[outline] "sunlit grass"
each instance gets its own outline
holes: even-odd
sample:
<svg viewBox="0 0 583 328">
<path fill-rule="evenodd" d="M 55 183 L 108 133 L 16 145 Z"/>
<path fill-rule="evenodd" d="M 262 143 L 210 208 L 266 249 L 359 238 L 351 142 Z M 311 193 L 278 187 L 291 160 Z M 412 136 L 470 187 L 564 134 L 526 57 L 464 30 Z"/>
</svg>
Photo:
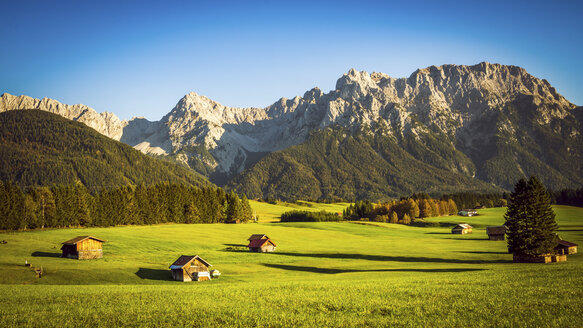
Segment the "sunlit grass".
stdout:
<svg viewBox="0 0 583 328">
<path fill-rule="evenodd" d="M 35 231 L 0 234 L 0 240 L 7 240 L 0 247 L 0 326 L 173 326 L 459 326 L 533 326 L 574 327 L 583 326 L 583 261 L 580 254 L 569 256 L 568 262 L 549 264 L 513 264 L 504 242 L 487 240 L 485 226 L 503 224 L 504 209 L 483 209 L 479 216 L 468 218 L 456 216 L 429 219 L 441 223 L 439 227 L 425 228 L 383 223 L 364 225 L 347 222 L 299 223 L 253 223 L 236 225 L 214 224 L 189 225 L 173 224 L 150 226 Z M 171 281 L 168 266 L 181 254 L 199 254 L 223 273 L 221 278 L 209 282 L 185 283 Z M 61 242 L 76 236 L 89 234 L 105 239 L 103 260 L 83 261 L 58 258 Z M 563 238 L 579 244 L 583 243 L 583 209 L 560 206 L 556 210 Z M 279 245 L 275 253 L 261 254 L 241 251 L 251 233 L 266 233 Z M 289 206 L 252 203 L 259 216 L 275 215 Z M 466 222 L 476 227 L 471 235 L 451 235 L 451 223 Z M 39 279 L 24 263 L 25 259 L 45 269 L 46 275 Z"/>
</svg>

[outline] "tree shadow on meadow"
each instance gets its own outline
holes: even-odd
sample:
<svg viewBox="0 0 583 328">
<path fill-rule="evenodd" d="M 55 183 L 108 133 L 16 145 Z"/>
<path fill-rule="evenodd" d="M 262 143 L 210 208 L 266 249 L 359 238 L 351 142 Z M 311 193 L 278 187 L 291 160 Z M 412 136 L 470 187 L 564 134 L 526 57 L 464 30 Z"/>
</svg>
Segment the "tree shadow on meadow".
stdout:
<svg viewBox="0 0 583 328">
<path fill-rule="evenodd" d="M 456 268 L 434 269 L 368 269 L 370 270 L 362 269 L 340 269 L 324 268 L 305 266 L 300 266 L 277 264 L 269 264 L 265 263 L 261 265 L 268 267 L 285 270 L 316 273 L 329 274 L 347 273 L 368 272 L 418 272 L 441 273 L 471 272 L 472 271 L 483 271 L 487 269 L 473 268 Z"/>
<path fill-rule="evenodd" d="M 455 238 L 451 237 L 453 238 L 442 238 L 445 239 L 456 240 L 473 241 L 487 241 L 490 239 L 486 238 Z"/>
<path fill-rule="evenodd" d="M 504 252 L 490 251 L 459 251 L 458 253 L 476 254 L 509 254 L 508 252 Z"/>
<path fill-rule="evenodd" d="M 238 253 L 247 252 L 248 254 L 249 250 L 247 246 L 248 245 L 239 244 L 222 244 L 226 246 L 228 246 L 224 248 L 223 251 L 230 252 L 240 252 Z"/>
<path fill-rule="evenodd" d="M 62 253 L 48 252 L 36 251 L 30 254 L 33 257 L 51 257 L 56 258 L 61 257 Z"/>
<path fill-rule="evenodd" d="M 401 256 L 379 255 L 371 255 L 354 253 L 350 254 L 344 253 L 300 253 L 278 252 L 269 253 L 269 254 L 286 256 L 299 257 L 329 258 L 332 259 L 344 259 L 367 260 L 374 261 L 397 262 L 410 262 L 433 263 L 471 264 L 482 264 L 505 263 L 512 263 L 512 260 L 502 260 L 460 259 L 437 258 L 429 257 Z"/>
<path fill-rule="evenodd" d="M 173 279 L 169 270 L 158 269 L 144 268 L 139 268 L 139 269 L 135 274 L 142 279 L 155 280 L 159 280 L 170 281 Z"/>
</svg>

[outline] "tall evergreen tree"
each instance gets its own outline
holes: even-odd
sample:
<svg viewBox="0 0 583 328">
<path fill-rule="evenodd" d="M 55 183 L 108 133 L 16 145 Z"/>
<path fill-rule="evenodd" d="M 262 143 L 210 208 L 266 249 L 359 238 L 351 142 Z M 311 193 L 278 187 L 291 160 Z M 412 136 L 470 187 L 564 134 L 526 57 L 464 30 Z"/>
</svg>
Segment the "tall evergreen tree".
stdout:
<svg viewBox="0 0 583 328">
<path fill-rule="evenodd" d="M 508 239 L 508 247 L 510 251 L 518 255 L 524 255 L 537 256 L 552 253 L 557 243 L 557 238 L 555 231 L 558 227 L 555 219 L 555 215 L 551 206 L 550 197 L 546 189 L 538 179 L 533 176 L 528 181 L 521 179 L 518 181 L 513 192 L 510 196 L 507 211 L 505 215 Z"/>
</svg>

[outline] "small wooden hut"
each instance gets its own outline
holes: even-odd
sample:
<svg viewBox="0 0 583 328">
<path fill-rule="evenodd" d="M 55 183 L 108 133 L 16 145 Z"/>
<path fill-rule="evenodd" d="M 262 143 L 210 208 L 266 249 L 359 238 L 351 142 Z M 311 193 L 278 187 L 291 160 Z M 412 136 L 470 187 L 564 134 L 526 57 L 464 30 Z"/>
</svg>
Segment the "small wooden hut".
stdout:
<svg viewBox="0 0 583 328">
<path fill-rule="evenodd" d="M 513 254 L 513 263 L 546 263 L 559 262 L 563 262 L 567 261 L 567 255 L 548 254 L 536 256 L 521 254 Z"/>
<path fill-rule="evenodd" d="M 506 227 L 504 225 L 500 226 L 495 226 L 487 227 L 486 230 L 489 240 L 497 240 L 495 241 L 501 240 L 505 240 Z"/>
<path fill-rule="evenodd" d="M 103 258 L 102 244 L 106 241 L 92 236 L 79 236 L 70 240 L 63 242 L 63 246 L 61 247 L 62 253 L 61 257 L 64 257 L 76 259 L 92 259 Z"/>
<path fill-rule="evenodd" d="M 472 228 L 473 227 L 468 224 L 462 223 L 464 224 L 458 224 L 454 227 L 451 229 L 452 234 L 467 234 L 472 233 Z"/>
<path fill-rule="evenodd" d="M 250 240 L 250 241 L 248 245 L 250 251 L 253 252 L 272 252 L 276 249 L 276 245 L 271 239 L 267 238 L 268 239 L 256 239 Z"/>
<path fill-rule="evenodd" d="M 554 248 L 557 254 L 562 255 L 576 254 L 577 252 L 577 244 L 568 241 L 562 240 L 558 240 L 558 245 Z"/>
<path fill-rule="evenodd" d="M 171 270 L 173 280 L 182 281 L 197 281 L 210 280 L 211 278 L 209 267 L 212 265 L 197 255 L 191 256 L 182 255 L 169 267 Z"/>
<path fill-rule="evenodd" d="M 464 209 L 460 211 L 459 210 L 458 215 L 463 216 L 467 216 L 469 217 L 477 215 L 477 211 L 476 211 L 472 209 Z"/>
<path fill-rule="evenodd" d="M 248 241 L 263 239 L 269 239 L 269 237 L 267 235 L 263 234 L 252 234 L 248 239 Z"/>
</svg>

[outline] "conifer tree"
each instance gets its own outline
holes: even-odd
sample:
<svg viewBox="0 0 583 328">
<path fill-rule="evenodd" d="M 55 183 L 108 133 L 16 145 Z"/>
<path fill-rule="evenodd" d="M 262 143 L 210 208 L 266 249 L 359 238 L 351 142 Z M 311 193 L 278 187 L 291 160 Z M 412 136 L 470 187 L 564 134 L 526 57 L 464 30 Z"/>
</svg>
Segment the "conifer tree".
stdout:
<svg viewBox="0 0 583 328">
<path fill-rule="evenodd" d="M 247 196 L 244 193 L 241 199 L 242 209 L 242 221 L 248 221 L 252 219 L 253 217 L 253 212 L 248 200 Z"/>
<path fill-rule="evenodd" d="M 411 222 L 411 218 L 408 213 L 405 213 L 403 216 L 403 224 L 410 224 Z"/>
<path fill-rule="evenodd" d="M 524 255 L 537 256 L 552 253 L 557 243 L 557 237 L 554 231 L 558 228 L 555 219 L 555 215 L 550 203 L 550 197 L 546 189 L 538 179 L 533 176 L 528 181 L 521 179 L 518 181 L 513 192 L 510 197 L 507 211 L 505 215 L 508 239 L 508 247 L 510 251 L 518 255 Z"/>
<path fill-rule="evenodd" d="M 398 223 L 398 216 L 396 212 L 394 211 L 392 211 L 390 215 L 389 222 L 392 223 Z"/>
</svg>

